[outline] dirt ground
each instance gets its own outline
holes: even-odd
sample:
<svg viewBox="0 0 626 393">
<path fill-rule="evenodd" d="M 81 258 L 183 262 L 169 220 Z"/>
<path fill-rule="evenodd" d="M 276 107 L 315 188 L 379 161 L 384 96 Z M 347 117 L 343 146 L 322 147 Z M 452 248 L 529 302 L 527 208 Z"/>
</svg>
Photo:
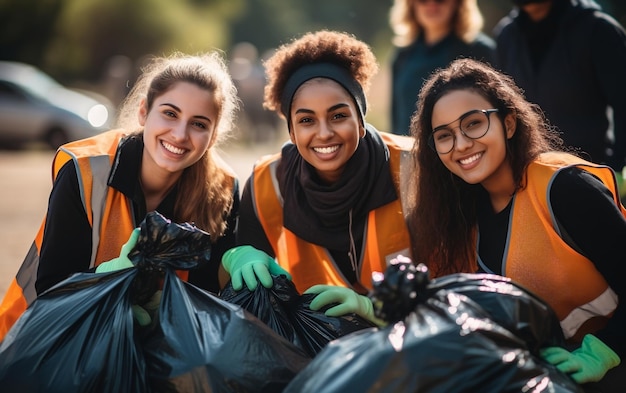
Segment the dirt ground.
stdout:
<svg viewBox="0 0 626 393">
<path fill-rule="evenodd" d="M 47 202 L 51 186 L 51 178 L 50 169 L 53 152 L 39 149 L 32 149 L 23 151 L 0 150 L 0 299 L 3 297 L 11 281 L 14 277 L 38 230 L 47 207 Z M 254 161 L 262 155 L 278 151 L 280 143 L 262 143 L 249 147 L 233 144 L 222 149 L 222 156 L 233 168 L 239 176 L 241 188 L 250 174 Z"/>
</svg>

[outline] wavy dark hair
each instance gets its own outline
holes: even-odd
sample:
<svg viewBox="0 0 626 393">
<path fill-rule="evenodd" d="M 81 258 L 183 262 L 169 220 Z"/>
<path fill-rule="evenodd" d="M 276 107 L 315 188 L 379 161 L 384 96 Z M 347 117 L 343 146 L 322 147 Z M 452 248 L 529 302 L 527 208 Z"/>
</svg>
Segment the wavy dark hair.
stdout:
<svg viewBox="0 0 626 393">
<path fill-rule="evenodd" d="M 425 83 L 418 96 L 417 110 L 411 121 L 411 133 L 415 140 L 412 156 L 413 177 L 408 200 L 412 202 L 408 210 L 407 220 L 412 239 L 413 257 L 415 261 L 426 263 L 434 277 L 452 273 L 476 271 L 476 195 L 483 186 L 469 184 L 450 172 L 441 161 L 437 153 L 427 144 L 432 130 L 433 107 L 440 98 L 453 91 L 470 90 L 480 95 L 490 102 L 492 108 L 498 108 L 497 117 L 502 123 L 507 115 L 514 115 L 517 130 L 506 144 L 506 156 L 512 168 L 516 189 L 524 187 L 524 174 L 527 166 L 543 152 L 554 150 L 566 150 L 558 133 L 550 124 L 539 107 L 526 100 L 522 91 L 511 77 L 481 62 L 470 59 L 459 59 L 451 63 L 447 68 L 436 70 Z"/>
</svg>

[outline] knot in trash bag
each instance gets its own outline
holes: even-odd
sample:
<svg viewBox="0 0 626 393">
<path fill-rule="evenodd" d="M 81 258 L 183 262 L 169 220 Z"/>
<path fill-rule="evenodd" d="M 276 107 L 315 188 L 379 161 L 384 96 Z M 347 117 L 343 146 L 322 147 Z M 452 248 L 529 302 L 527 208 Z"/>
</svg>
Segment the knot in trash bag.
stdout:
<svg viewBox="0 0 626 393">
<path fill-rule="evenodd" d="M 394 322 L 402 319 L 415 309 L 420 300 L 424 298 L 424 293 L 430 281 L 427 267 L 423 263 L 415 266 L 410 258 L 400 255 L 390 261 L 390 264 L 384 273 L 377 272 L 373 274 L 373 290 L 369 297 L 372 301 L 374 309 L 375 316 L 387 322 Z"/>
<path fill-rule="evenodd" d="M 162 271 L 168 268 L 179 270 L 189 270 L 209 262 L 211 254 L 211 240 L 209 234 L 189 223 L 176 224 L 155 211 L 148 213 L 140 228 L 140 234 L 135 247 L 129 254 L 129 259 L 142 270 L 157 270 Z"/>
<path fill-rule="evenodd" d="M 361 330 L 341 337 L 328 344 L 287 386 L 283 393 L 342 393 L 347 391 L 377 393 L 417 392 L 424 393 L 498 392 L 503 393 L 531 392 L 582 393 L 582 388 L 566 375 L 540 357 L 539 349 L 550 346 L 561 346 L 565 340 L 554 311 L 541 299 L 506 277 L 487 274 L 452 274 L 428 281 L 425 267 L 412 266 L 407 258 L 399 258 L 380 276 L 374 277 L 375 287 L 372 296 L 389 319 L 405 316 L 383 328 Z"/>
<path fill-rule="evenodd" d="M 181 279 L 175 270 L 193 268 L 210 257 L 209 235 L 190 224 L 176 224 L 154 211 L 141 224 L 140 237 L 132 253 L 136 267 L 103 273 L 85 272 L 77 273 L 41 294 L 17 321 L 0 344 L 0 390 L 4 393 L 43 392 L 73 392 L 106 393 L 111 392 L 158 393 L 281 393 L 294 376 L 309 363 L 310 359 L 302 350 L 286 340 L 245 310 Z M 148 325 L 137 324 L 134 317 L 138 306 L 150 314 L 151 320 Z M 155 298 L 155 284 L 163 288 Z M 143 298 L 152 299 L 145 304 Z"/>
</svg>

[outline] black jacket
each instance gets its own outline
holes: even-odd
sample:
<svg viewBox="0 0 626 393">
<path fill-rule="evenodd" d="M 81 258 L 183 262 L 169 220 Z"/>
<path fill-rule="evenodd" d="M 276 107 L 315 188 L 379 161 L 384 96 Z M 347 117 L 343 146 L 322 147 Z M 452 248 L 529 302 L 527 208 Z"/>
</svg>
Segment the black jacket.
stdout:
<svg viewBox="0 0 626 393">
<path fill-rule="evenodd" d="M 579 148 L 590 156 L 585 157 L 595 162 L 608 164 L 619 172 L 625 164 L 626 150 L 626 32 L 614 19 L 602 12 L 597 4 L 590 0 L 555 0 L 550 16 L 536 24 L 521 10 L 515 9 L 498 23 L 494 30 L 497 46 L 497 64 L 500 69 L 513 77 L 516 83 L 523 89 L 528 100 L 538 104 L 546 114 L 551 123 L 559 128 L 566 144 Z M 613 137 L 608 133 L 610 121 L 614 122 Z M 608 106 L 612 107 L 613 117 L 606 116 Z"/>
<path fill-rule="evenodd" d="M 53 186 L 47 211 L 45 232 L 40 253 L 40 259 L 36 285 L 37 293 L 41 293 L 74 273 L 88 270 L 90 265 L 92 242 L 92 231 L 81 201 L 76 170 L 73 162 L 69 161 L 60 170 Z M 144 195 L 137 180 L 140 168 L 143 149 L 143 141 L 141 137 L 133 137 L 120 144 L 117 153 L 118 165 L 114 166 L 109 178 L 109 186 L 117 189 L 133 201 L 134 220 L 137 226 L 141 223 L 147 214 Z M 233 192 L 234 196 L 233 208 L 228 219 L 228 228 L 225 235 L 212 244 L 210 260 L 208 264 L 189 272 L 188 282 L 215 293 L 219 293 L 218 270 L 224 251 L 235 246 L 235 229 L 239 206 L 239 190 L 236 182 Z M 172 217 L 176 196 L 175 186 L 156 209 L 166 217 Z"/>
</svg>

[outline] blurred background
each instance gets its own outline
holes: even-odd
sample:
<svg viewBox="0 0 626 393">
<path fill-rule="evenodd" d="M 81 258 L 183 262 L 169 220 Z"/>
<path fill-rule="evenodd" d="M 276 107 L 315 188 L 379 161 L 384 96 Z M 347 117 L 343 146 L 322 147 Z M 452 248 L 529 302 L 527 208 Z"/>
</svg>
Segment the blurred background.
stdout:
<svg viewBox="0 0 626 393">
<path fill-rule="evenodd" d="M 235 138 L 222 148 L 225 158 L 244 182 L 247 178 L 255 160 L 263 154 L 275 152 L 287 137 L 286 128 L 275 115 L 263 109 L 261 104 L 264 82 L 262 62 L 276 47 L 306 32 L 324 28 L 349 32 L 370 45 L 379 61 L 381 70 L 369 92 L 368 121 L 382 131 L 389 130 L 388 107 L 390 99 L 389 74 L 392 34 L 388 20 L 392 0 L 51 0 L 0 0 L 0 71 L 0 100 L 0 298 L 4 293 L 28 250 L 46 210 L 48 194 L 51 188 L 50 169 L 54 146 L 69 138 L 76 139 L 79 132 L 98 132 L 112 125 L 117 107 L 132 86 L 146 58 L 151 55 L 165 55 L 174 51 L 190 53 L 216 49 L 222 50 L 228 60 L 243 103 Z M 477 0 L 486 22 L 483 31 L 489 35 L 498 21 L 510 11 L 513 2 L 506 0 Z M 626 26 L 626 0 L 597 0 L 604 10 Z M 2 143 L 2 134 L 15 139 L 9 132 L 18 133 L 27 144 Z M 8 65 L 18 62 L 17 68 Z"/>
<path fill-rule="evenodd" d="M 262 109 L 260 102 L 264 78 L 260 62 L 277 46 L 305 32 L 325 28 L 349 32 L 371 45 L 382 67 L 377 81 L 370 92 L 371 110 L 367 119 L 382 131 L 388 129 L 387 109 L 389 94 L 387 84 L 389 56 L 392 48 L 388 14 L 393 0 L 132 0 L 0 0 L 0 60 L 12 60 L 34 65 L 64 85 L 97 94 L 116 107 L 132 85 L 146 56 L 166 54 L 174 50 L 191 53 L 219 48 L 227 55 L 244 104 L 238 138 L 239 142 L 258 142 L 272 138 L 277 119 Z M 489 34 L 500 18 L 510 11 L 513 2 L 504 0 L 478 0 L 485 19 L 484 33 Z M 622 0 L 598 0 L 599 5 L 626 26 L 626 3 Z"/>
</svg>

